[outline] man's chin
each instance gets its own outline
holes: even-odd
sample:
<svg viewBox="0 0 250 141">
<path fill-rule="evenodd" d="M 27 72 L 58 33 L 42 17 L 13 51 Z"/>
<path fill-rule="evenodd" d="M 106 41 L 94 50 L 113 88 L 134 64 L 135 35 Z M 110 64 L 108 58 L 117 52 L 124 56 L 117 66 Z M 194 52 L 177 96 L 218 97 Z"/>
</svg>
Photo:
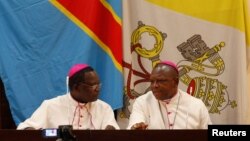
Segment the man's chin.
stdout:
<svg viewBox="0 0 250 141">
<path fill-rule="evenodd" d="M 156 92 L 154 93 L 153 93 L 156 99 L 159 100 L 163 100 L 162 96 L 161 98 L 161 93 Z"/>
<path fill-rule="evenodd" d="M 94 102 L 97 101 L 98 98 L 97 98 L 90 100 L 90 102 Z"/>
</svg>

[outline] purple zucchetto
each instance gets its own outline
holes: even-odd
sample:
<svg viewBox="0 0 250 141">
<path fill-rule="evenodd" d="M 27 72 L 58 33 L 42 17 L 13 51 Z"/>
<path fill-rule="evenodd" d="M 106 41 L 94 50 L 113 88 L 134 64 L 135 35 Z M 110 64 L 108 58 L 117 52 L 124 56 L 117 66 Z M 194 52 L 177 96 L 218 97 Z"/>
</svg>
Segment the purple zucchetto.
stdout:
<svg viewBox="0 0 250 141">
<path fill-rule="evenodd" d="M 163 64 L 167 65 L 171 67 L 178 73 L 178 69 L 176 64 L 171 61 L 166 60 L 164 61 L 159 62 L 159 64 Z"/>
<path fill-rule="evenodd" d="M 69 78 L 73 76 L 73 75 L 81 70 L 86 68 L 90 66 L 86 64 L 77 64 L 73 66 L 72 67 L 69 72 L 68 75 Z"/>
</svg>

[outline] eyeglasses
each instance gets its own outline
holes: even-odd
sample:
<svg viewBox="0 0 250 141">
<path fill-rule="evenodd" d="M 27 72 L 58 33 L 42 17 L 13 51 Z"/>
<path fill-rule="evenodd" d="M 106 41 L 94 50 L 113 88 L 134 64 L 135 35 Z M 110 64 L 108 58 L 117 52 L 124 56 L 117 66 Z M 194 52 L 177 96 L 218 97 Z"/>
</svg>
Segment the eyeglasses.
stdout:
<svg viewBox="0 0 250 141">
<path fill-rule="evenodd" d="M 83 84 L 83 85 L 88 87 L 94 90 L 99 89 L 101 88 L 102 84 L 101 83 L 92 85 L 82 82 L 80 83 Z"/>
</svg>

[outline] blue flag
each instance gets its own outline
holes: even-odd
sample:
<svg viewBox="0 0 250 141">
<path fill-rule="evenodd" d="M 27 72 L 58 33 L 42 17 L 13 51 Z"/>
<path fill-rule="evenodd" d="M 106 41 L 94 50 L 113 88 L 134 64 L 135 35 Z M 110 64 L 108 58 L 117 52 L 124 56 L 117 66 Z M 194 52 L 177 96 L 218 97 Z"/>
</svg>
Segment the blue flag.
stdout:
<svg viewBox="0 0 250 141">
<path fill-rule="evenodd" d="M 66 77 L 69 69 L 73 64 L 80 63 L 86 63 L 93 67 L 99 75 L 102 84 L 102 88 L 100 98 L 108 103 L 115 109 L 122 107 L 123 84 L 123 77 L 121 63 L 122 58 L 121 32 L 121 26 L 120 22 L 121 12 L 121 1 L 116 0 L 103 2 L 93 0 L 97 3 L 89 3 L 93 9 L 84 10 L 78 8 L 85 4 L 78 0 L 74 1 L 76 6 L 67 7 L 67 0 L 30 0 L 24 1 L 6 0 L 0 2 L 0 76 L 4 84 L 5 92 L 10 105 L 11 112 L 14 120 L 17 125 L 30 116 L 43 100 L 52 98 L 59 95 L 65 94 L 67 89 L 66 82 Z M 71 9 L 85 11 L 86 16 L 80 17 Z M 107 16 L 110 21 L 99 20 L 95 23 L 92 21 L 104 16 Z M 100 13 L 94 11 L 98 10 L 93 5 L 99 5 L 105 10 Z M 109 23 L 117 27 L 114 32 L 108 33 L 105 31 L 114 30 Z M 121 40 L 114 46 L 109 42 L 113 40 Z M 93 17 L 91 12 L 97 14 L 106 13 L 108 14 Z M 116 39 L 111 35 L 104 36 L 107 34 L 116 34 Z M 95 29 L 91 27 L 99 27 L 99 29 Z M 84 1 L 86 5 L 89 2 Z"/>
</svg>

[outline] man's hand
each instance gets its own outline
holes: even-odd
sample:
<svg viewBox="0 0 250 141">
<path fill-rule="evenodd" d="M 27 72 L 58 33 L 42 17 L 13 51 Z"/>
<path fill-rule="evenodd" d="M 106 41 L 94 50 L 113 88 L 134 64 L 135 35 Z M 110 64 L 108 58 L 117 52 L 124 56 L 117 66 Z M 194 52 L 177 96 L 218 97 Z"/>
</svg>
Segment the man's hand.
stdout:
<svg viewBox="0 0 250 141">
<path fill-rule="evenodd" d="M 115 127 L 111 125 L 107 125 L 105 129 L 106 130 L 116 130 L 116 128 Z"/>
<path fill-rule="evenodd" d="M 36 129 L 32 127 L 28 127 L 23 130 L 36 130 Z"/>
<path fill-rule="evenodd" d="M 133 130 L 146 130 L 148 126 L 148 125 L 143 122 L 138 123 L 134 124 L 131 128 Z"/>
</svg>

